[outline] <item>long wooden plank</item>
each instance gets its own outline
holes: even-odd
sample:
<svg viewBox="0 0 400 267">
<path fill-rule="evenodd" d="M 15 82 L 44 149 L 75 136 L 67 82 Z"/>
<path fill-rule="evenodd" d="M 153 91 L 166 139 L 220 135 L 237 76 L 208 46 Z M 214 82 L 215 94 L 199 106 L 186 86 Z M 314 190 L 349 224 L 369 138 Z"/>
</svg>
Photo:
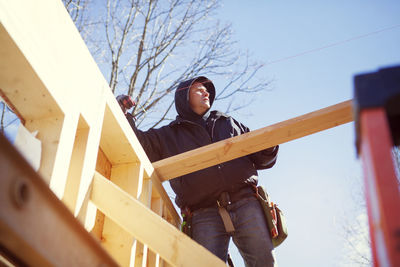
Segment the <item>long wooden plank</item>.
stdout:
<svg viewBox="0 0 400 267">
<path fill-rule="evenodd" d="M 144 205 L 138 200 L 134 198 L 107 179 L 100 174 L 96 172 L 93 181 L 93 189 L 91 197 L 92 202 L 107 216 L 117 223 L 139 241 L 147 245 L 151 250 L 155 251 L 165 260 L 174 266 L 226 266 L 222 261 L 200 245 L 178 230 Z"/>
<path fill-rule="evenodd" d="M 2 251 L 6 250 L 7 256 L 15 260 L 18 266 L 23 264 L 29 266 L 118 266 L 101 246 L 84 228 L 74 217 L 65 205 L 60 201 L 43 180 L 29 165 L 25 160 L 6 139 L 1 133 L 0 135 L 0 168 L 1 172 L 0 187 L 0 247 Z"/>
<path fill-rule="evenodd" d="M 352 101 L 350 100 L 334 105 L 297 117 L 238 136 L 171 157 L 153 163 L 153 166 L 160 178 L 164 181 L 202 169 L 243 156 L 280 144 L 290 141 L 321 131 L 349 122 L 353 121 L 352 105 Z"/>
</svg>

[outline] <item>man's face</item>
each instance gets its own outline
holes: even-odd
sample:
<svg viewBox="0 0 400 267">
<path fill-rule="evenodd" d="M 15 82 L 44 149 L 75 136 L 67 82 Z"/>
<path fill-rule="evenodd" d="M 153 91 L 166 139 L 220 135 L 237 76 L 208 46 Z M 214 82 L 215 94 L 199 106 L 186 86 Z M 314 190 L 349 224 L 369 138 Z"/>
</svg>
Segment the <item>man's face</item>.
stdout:
<svg viewBox="0 0 400 267">
<path fill-rule="evenodd" d="M 195 82 L 190 88 L 189 95 L 189 103 L 192 110 L 199 115 L 202 115 L 210 108 L 209 93 L 206 88 L 203 84 L 199 82 Z"/>
</svg>

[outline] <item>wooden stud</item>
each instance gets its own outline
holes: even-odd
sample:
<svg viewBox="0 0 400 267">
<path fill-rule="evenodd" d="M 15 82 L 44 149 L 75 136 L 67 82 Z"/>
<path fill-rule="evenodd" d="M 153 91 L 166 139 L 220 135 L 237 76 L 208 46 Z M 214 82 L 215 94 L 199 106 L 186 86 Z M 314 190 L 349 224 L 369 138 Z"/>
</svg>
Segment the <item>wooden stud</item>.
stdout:
<svg viewBox="0 0 400 267">
<path fill-rule="evenodd" d="M 64 118 L 62 125 L 60 136 L 58 143 L 57 152 L 55 159 L 54 166 L 52 172 L 52 177 L 49 185 L 53 192 L 61 199 L 64 195 L 68 177 L 68 171 L 72 154 L 75 139 L 76 131 L 78 127 L 79 115 L 77 112 L 72 112 L 67 114 Z"/>
<path fill-rule="evenodd" d="M 135 255 L 136 253 L 134 265 L 138 267 L 141 266 L 147 266 L 147 258 L 149 253 L 147 245 L 141 243 L 137 240 L 135 240 L 135 251 L 136 249 Z M 152 184 L 150 179 L 144 179 L 143 181 L 143 185 L 142 189 L 138 198 L 139 201 L 149 208 L 151 207 L 152 188 Z"/>
<path fill-rule="evenodd" d="M 108 179 L 110 179 L 111 175 L 111 170 L 112 166 L 102 150 L 100 149 L 99 149 L 97 158 L 96 167 L 96 171 Z M 104 223 L 104 215 L 101 211 L 97 209 L 96 214 L 95 224 L 91 231 L 91 232 L 99 241 L 102 239 L 102 235 Z"/>
<path fill-rule="evenodd" d="M 91 205 L 87 205 L 85 202 L 87 199 L 88 191 L 91 185 L 93 176 L 92 176 L 96 166 L 97 157 L 100 141 L 102 125 L 104 117 L 105 103 L 104 98 L 102 101 L 98 101 L 95 108 L 93 108 L 97 113 L 96 118 L 91 120 L 88 124 L 89 129 L 86 146 L 86 151 L 84 157 L 81 174 L 82 176 L 79 186 L 79 189 L 76 201 L 75 210 L 74 215 L 77 216 L 84 205 L 91 209 L 87 212 L 89 212 L 94 215 L 90 217 L 86 216 L 86 220 L 85 225 L 94 225 L 95 221 L 95 215 L 96 211 L 95 207 Z"/>
<path fill-rule="evenodd" d="M 132 247 L 133 246 L 138 247 L 135 243 L 135 239 L 115 222 L 110 218 L 106 217 L 104 221 L 103 236 L 103 245 L 112 256 L 123 266 L 129 266 L 131 263 L 131 253 L 137 254 Z M 112 166 L 111 173 L 111 181 L 130 195 L 136 199 L 141 194 L 143 186 L 143 169 L 139 163 L 132 163 L 130 164 L 121 164 Z"/>
<path fill-rule="evenodd" d="M 148 170 L 145 169 L 145 175 L 149 175 L 151 180 L 152 180 L 153 186 L 159 194 L 163 201 L 168 214 L 165 216 L 169 218 L 166 220 L 176 227 L 179 228 L 181 224 L 181 219 L 174 206 L 163 186 L 159 179 L 161 179 L 154 170 L 152 166 L 151 168 L 148 169 L 151 169 L 150 176 Z"/>
<path fill-rule="evenodd" d="M 73 214 L 75 211 L 76 202 L 82 175 L 82 171 L 87 147 L 87 143 L 88 139 L 89 129 L 86 124 L 86 127 L 78 129 L 76 133 L 75 140 L 68 173 L 68 177 L 66 186 L 63 198 L 63 202 L 68 206 Z"/>
<path fill-rule="evenodd" d="M 163 212 L 164 212 L 163 208 L 164 208 L 162 200 L 160 197 L 152 197 L 151 202 L 151 210 L 152 210 L 162 218 L 163 218 Z M 148 266 L 150 266 L 159 267 L 163 265 L 163 262 L 159 254 L 151 250 L 149 250 L 148 253 Z"/>
</svg>

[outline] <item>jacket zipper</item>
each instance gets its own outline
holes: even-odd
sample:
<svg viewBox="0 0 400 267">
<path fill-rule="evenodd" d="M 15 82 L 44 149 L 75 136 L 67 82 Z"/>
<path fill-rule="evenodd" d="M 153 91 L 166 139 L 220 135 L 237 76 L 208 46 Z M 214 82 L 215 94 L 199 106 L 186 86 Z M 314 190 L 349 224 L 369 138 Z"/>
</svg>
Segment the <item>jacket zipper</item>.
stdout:
<svg viewBox="0 0 400 267">
<path fill-rule="evenodd" d="M 213 140 L 214 129 L 216 122 L 218 119 L 218 117 L 213 123 L 211 133 L 211 139 Z"/>
<path fill-rule="evenodd" d="M 211 144 L 213 140 L 212 141 L 212 136 L 210 136 L 206 130 L 200 125 L 198 125 L 198 124 L 188 120 L 183 120 L 183 122 L 186 122 L 190 124 L 195 125 L 195 126 L 200 128 L 204 131 L 205 131 L 207 136 L 208 136 L 209 139 L 210 137 L 210 144 Z"/>
<path fill-rule="evenodd" d="M 208 133 L 206 129 L 205 129 L 200 125 L 198 125 L 198 124 L 188 120 L 182 120 L 190 124 L 192 124 L 198 127 L 203 129 L 206 133 L 210 140 L 211 144 L 213 141 L 214 130 L 216 122 L 219 118 L 216 118 L 214 122 L 213 123 L 211 133 L 211 137 Z M 224 186 L 225 188 L 226 186 L 226 180 L 223 174 L 222 169 L 222 163 L 216 165 L 219 172 L 222 178 L 222 179 Z"/>
</svg>

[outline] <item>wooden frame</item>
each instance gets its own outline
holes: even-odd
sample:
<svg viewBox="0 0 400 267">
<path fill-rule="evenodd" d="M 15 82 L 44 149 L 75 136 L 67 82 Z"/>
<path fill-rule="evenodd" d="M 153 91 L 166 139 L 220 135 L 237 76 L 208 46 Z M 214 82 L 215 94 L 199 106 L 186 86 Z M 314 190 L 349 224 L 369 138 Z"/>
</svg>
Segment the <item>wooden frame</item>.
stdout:
<svg viewBox="0 0 400 267">
<path fill-rule="evenodd" d="M 151 164 L 139 142 L 130 127 L 112 93 L 65 9 L 61 1 L 47 0 L 35 1 L 22 0 L 18 1 L 0 1 L 0 90 L 24 120 L 26 129 L 37 132 L 42 145 L 41 163 L 37 175 L 30 170 L 27 176 L 41 181 L 31 188 L 46 187 L 54 193 L 37 194 L 45 198 L 34 205 L 45 205 L 44 213 L 36 212 L 38 222 L 45 222 L 49 215 L 57 224 L 50 224 L 56 233 L 62 233 L 66 237 L 61 243 L 53 236 L 46 235 L 48 242 L 41 248 L 28 242 L 42 234 L 42 227 L 37 223 L 31 227 L 31 232 L 12 230 L 13 220 L 20 228 L 25 217 L 14 217 L 5 201 L 1 203 L 0 228 L 10 234 L 0 237 L 0 246 L 9 246 L 9 251 L 14 251 L 10 244 L 22 244 L 28 255 L 15 253 L 24 262 L 46 265 L 55 263 L 69 265 L 71 258 L 65 257 L 64 252 L 51 250 L 65 246 L 67 252 L 76 253 L 75 248 L 80 248 L 83 254 L 98 255 L 111 266 L 115 264 L 98 245 L 100 243 L 119 265 L 166 266 L 224 266 L 223 262 L 179 231 L 180 217 L 164 189 L 162 182 L 182 175 L 345 123 L 352 120 L 351 100 L 227 140 Z M 7 164 L 13 155 L 3 155 L 0 161 L 1 166 L 10 173 L 17 172 L 17 163 Z M 98 241 L 92 239 L 77 226 L 78 220 Z M 83 239 L 70 240 L 68 232 L 75 238 L 73 231 L 81 233 Z M 5 198 L 9 192 L 4 191 L 0 196 Z M 51 256 L 42 249 L 52 251 Z M 9 176 L 6 183 L 12 182 Z"/>
<path fill-rule="evenodd" d="M 94 170 L 104 167 L 95 163 L 101 161 L 110 168 L 109 177 L 114 183 L 122 178 L 121 166 L 137 166 L 144 173 L 133 178 L 129 184 L 120 184 L 121 188 L 131 193 L 136 190 L 132 187 L 136 184 L 137 188 L 134 197 L 138 197 L 150 210 L 153 199 L 159 199 L 165 225 L 170 223 L 176 227 L 180 226 L 180 218 L 146 155 L 120 109 L 106 82 L 71 20 L 61 1 L 43 0 L 34 2 L 30 1 L 0 1 L 0 58 L 0 89 L 26 122 L 25 126 L 30 132 L 38 130 L 38 138 L 42 144 L 42 155 L 39 174 L 56 196 L 62 200 L 76 218 L 84 225 L 87 230 L 92 232 L 115 259 L 131 259 L 131 248 L 122 252 L 114 247 L 121 245 L 104 238 L 104 234 L 116 232 L 119 226 L 111 223 L 109 219 L 99 212 L 90 200 Z M 134 246 L 132 237 L 125 246 Z M 163 260 L 159 258 L 158 264 L 163 264 Z M 139 254 L 145 252 L 145 244 L 142 250 Z M 143 258 L 144 264 L 148 258 Z M 127 232 L 118 232 L 122 235 Z"/>
</svg>

